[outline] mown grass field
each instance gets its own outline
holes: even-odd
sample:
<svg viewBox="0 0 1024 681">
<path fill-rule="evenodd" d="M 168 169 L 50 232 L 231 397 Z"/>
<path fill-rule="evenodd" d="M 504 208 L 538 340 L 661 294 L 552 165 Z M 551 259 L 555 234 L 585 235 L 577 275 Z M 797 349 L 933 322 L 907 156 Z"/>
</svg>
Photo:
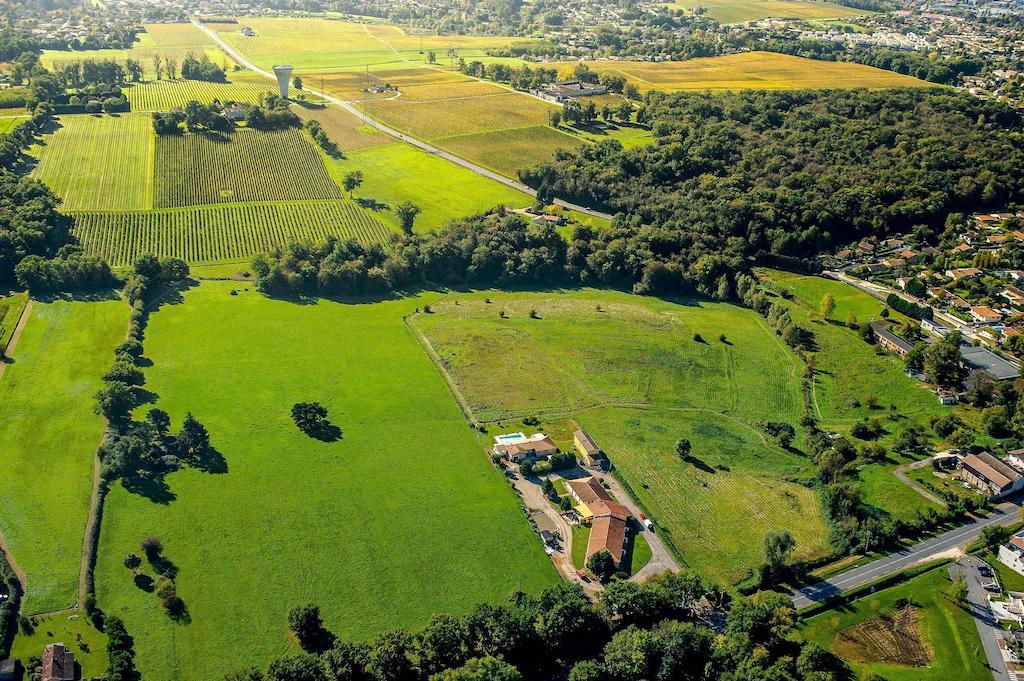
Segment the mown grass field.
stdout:
<svg viewBox="0 0 1024 681">
<path fill-rule="evenodd" d="M 112 266 L 129 266 L 141 255 L 152 254 L 162 257 L 178 257 L 192 263 L 242 259 L 292 241 L 320 241 L 329 235 L 355 239 L 364 244 L 385 242 L 393 232 L 364 209 L 347 200 L 239 204 L 134 212 L 76 213 L 74 233 L 88 252 L 101 254 Z"/>
<path fill-rule="evenodd" d="M 176 107 L 183 107 L 191 100 L 207 103 L 217 100 L 224 102 L 232 101 L 255 104 L 273 88 L 269 81 L 257 82 L 246 80 L 227 83 L 213 83 L 191 80 L 166 80 L 137 84 L 123 90 L 134 112 L 167 111 Z"/>
<path fill-rule="evenodd" d="M 434 143 L 460 156 L 510 177 L 517 178 L 517 171 L 552 159 L 557 148 L 573 149 L 588 143 L 585 139 L 555 129 L 547 125 L 536 125 L 528 127 L 452 136 L 435 139 Z"/>
<path fill-rule="evenodd" d="M 531 40 L 522 38 L 459 36 L 413 35 L 396 26 L 384 24 L 364 24 L 317 18 L 262 18 L 248 17 L 238 24 L 210 24 L 226 41 L 261 67 L 268 68 L 278 63 L 288 63 L 303 71 L 321 70 L 325 71 L 379 64 L 401 65 L 410 61 L 424 63 L 425 57 L 420 51 L 435 50 L 440 61 L 446 63 L 447 50 L 454 46 L 463 57 L 483 54 L 488 48 L 501 48 Z M 250 37 L 241 34 L 242 26 L 249 26 L 258 34 Z"/>
<path fill-rule="evenodd" d="M 104 60 L 108 59 L 123 62 L 129 58 L 139 60 L 142 64 L 147 78 L 155 78 L 155 72 L 153 68 L 153 57 L 160 56 L 162 60 L 170 57 L 176 59 L 179 64 L 186 55 L 191 53 L 198 57 L 204 54 L 217 64 L 230 66 L 234 63 L 207 35 L 189 23 L 179 24 L 144 24 L 145 31 L 139 35 L 135 44 L 129 49 L 69 50 L 44 50 L 40 57 L 41 64 L 51 70 L 71 62 L 86 60 Z"/>
<path fill-rule="evenodd" d="M 341 191 L 328 175 L 315 147 L 295 129 L 268 131 L 239 129 L 222 139 L 191 133 L 159 137 L 156 142 L 154 208 L 171 208 L 209 204 L 257 201 L 324 200 L 343 198 Z"/>
<path fill-rule="evenodd" d="M 31 175 L 47 184 L 61 199 L 62 210 L 145 210 L 153 207 L 153 171 L 155 139 L 149 115 L 126 114 L 122 115 L 77 115 L 60 117 L 57 132 L 43 136 L 42 142 L 31 148 L 30 153 L 38 158 L 38 164 Z"/>
<path fill-rule="evenodd" d="M 0 353 L 2 353 L 11 339 L 28 299 L 28 294 L 24 292 L 16 292 L 0 298 Z"/>
<path fill-rule="evenodd" d="M 430 139 L 457 134 L 468 134 L 542 125 L 546 125 L 549 111 L 556 110 L 554 105 L 510 91 L 498 94 L 449 101 L 444 99 L 422 100 L 407 100 L 403 97 L 376 102 L 372 106 L 372 116 L 390 126 L 423 139 Z M 365 104 L 361 107 L 366 111 L 369 107 Z"/>
<path fill-rule="evenodd" d="M 755 313 L 734 306 L 691 300 L 674 303 L 608 291 L 583 290 L 571 292 L 454 294 L 415 319 L 479 420 L 501 421 L 528 416 L 571 417 L 592 434 L 686 565 L 727 582 L 742 581 L 761 559 L 761 540 L 769 528 L 788 527 L 798 539 L 798 555 L 809 558 L 825 552 L 825 531 L 816 496 L 810 489 L 783 480 L 784 476 L 807 477 L 813 473 L 810 460 L 771 444 L 750 426 L 757 419 L 798 422 L 801 412 L 798 362 Z M 673 453 L 676 440 L 690 438 L 698 462 L 683 462 Z M 535 310 L 540 319 L 530 319 L 529 310 Z M 706 342 L 694 341 L 695 332 Z"/>
<path fill-rule="evenodd" d="M 11 132 L 28 118 L 25 116 L 10 116 L 6 117 L 0 118 L 0 134 L 6 134 Z"/>
<path fill-rule="evenodd" d="M 187 469 L 168 477 L 170 503 L 158 503 L 115 486 L 107 500 L 97 577 L 99 602 L 106 611 L 123 616 L 135 640 L 138 664 L 146 681 L 212 679 L 294 649 L 286 628 L 286 613 L 291 606 L 311 600 L 320 604 L 326 624 L 338 636 L 363 639 L 388 628 L 422 625 L 433 612 L 468 610 L 475 602 L 501 600 L 514 589 L 536 590 L 558 579 L 502 476 L 494 470 L 459 413 L 443 381 L 401 318 L 432 299 L 428 296 L 363 305 L 320 300 L 310 305 L 268 299 L 250 290 L 230 295 L 237 282 L 206 282 L 184 293 L 184 304 L 167 305 L 151 316 L 146 339 L 147 385 L 177 425 L 188 410 L 205 424 L 228 469 L 222 475 Z M 147 534 L 161 537 L 167 557 L 178 566 L 177 591 L 188 607 L 191 623 L 175 624 L 163 613 L 154 595 L 139 590 L 121 561 Z M 311 439 L 295 427 L 288 412 L 300 400 L 320 400 L 343 435 L 333 444 Z"/>
<path fill-rule="evenodd" d="M 493 180 L 486 178 L 439 157 L 403 143 L 393 144 L 352 152 L 344 159 L 326 159 L 329 172 L 340 182 L 346 173 L 358 170 L 364 173 L 364 183 L 356 192 L 356 197 L 367 202 L 376 217 L 398 229 L 400 225 L 393 209 L 402 201 L 410 200 L 423 210 L 414 223 L 416 232 L 442 228 L 449 220 L 489 210 L 500 204 L 513 208 L 525 207 L 532 203 L 531 197 Z"/>
<path fill-rule="evenodd" d="M 762 19 L 767 17 L 801 19 L 817 19 L 844 18 L 868 14 L 868 11 L 833 3 L 816 0 L 674 0 L 669 6 L 687 9 L 702 8 L 706 10 L 706 16 L 725 24 Z"/>
<path fill-rule="evenodd" d="M 64 643 L 74 652 L 76 661 L 81 667 L 81 678 L 88 679 L 105 675 L 108 663 L 106 651 L 106 636 L 92 627 L 84 613 L 77 612 L 70 614 L 66 613 L 38 618 L 33 632 L 29 636 L 19 632 L 12 645 L 10 658 L 20 661 L 26 668 L 30 657 L 40 657 L 45 647 L 53 643 Z"/>
<path fill-rule="evenodd" d="M 678 91 L 689 90 L 791 89 L 796 88 L 848 88 L 935 87 L 935 85 L 909 76 L 850 62 L 829 62 L 769 52 L 745 52 L 718 57 L 701 58 L 678 62 L 587 62 L 594 71 L 619 73 L 643 90 Z"/>
<path fill-rule="evenodd" d="M 927 666 L 914 666 L 876 662 L 864 659 L 851 660 L 850 664 L 860 679 L 873 672 L 891 681 L 945 681 L 951 679 L 967 681 L 985 681 L 993 677 L 985 662 L 985 657 L 974 621 L 969 611 L 956 604 L 948 596 L 951 583 L 947 569 L 939 567 L 900 585 L 858 600 L 838 610 L 833 610 L 811 618 L 800 627 L 800 633 L 805 640 L 813 641 L 831 651 L 836 647 L 837 639 L 843 632 L 895 610 L 900 599 L 909 599 L 921 607 L 917 612 L 920 635 L 931 658 Z"/>
<path fill-rule="evenodd" d="M 14 359 L 0 380 L 0 400 L 6 417 L 0 420 L 0 468 L 17 473 L 0 476 L 0 529 L 17 561 L 28 575 L 23 614 L 28 614 L 70 607 L 76 603 L 83 538 L 92 484 L 93 456 L 103 430 L 102 420 L 92 412 L 93 396 L 101 385 L 100 378 L 109 366 L 114 348 L 125 339 L 129 309 L 120 299 L 93 302 L 36 302 L 14 354 Z"/>
</svg>

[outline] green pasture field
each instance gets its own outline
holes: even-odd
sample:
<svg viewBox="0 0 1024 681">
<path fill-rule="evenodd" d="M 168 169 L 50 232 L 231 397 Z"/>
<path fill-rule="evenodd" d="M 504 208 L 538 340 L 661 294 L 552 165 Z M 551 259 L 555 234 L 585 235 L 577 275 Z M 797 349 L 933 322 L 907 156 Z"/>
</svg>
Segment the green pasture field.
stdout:
<svg viewBox="0 0 1024 681">
<path fill-rule="evenodd" d="M 423 210 L 415 221 L 415 230 L 421 232 L 442 227 L 450 220 L 482 212 L 503 204 L 511 208 L 525 207 L 533 203 L 530 196 L 473 172 L 444 159 L 402 142 L 349 153 L 345 159 L 325 158 L 329 172 L 340 183 L 346 173 L 358 170 L 364 173 L 363 185 L 355 193 L 358 199 L 365 201 L 378 218 L 398 229 L 400 225 L 393 208 L 408 199 Z"/>
<path fill-rule="evenodd" d="M 145 31 L 139 35 L 135 44 L 129 49 L 67 50 L 43 50 L 39 61 L 47 68 L 52 70 L 68 63 L 86 60 L 114 60 L 122 63 L 129 58 L 139 60 L 142 64 L 147 78 L 156 78 L 152 60 L 158 55 L 162 59 L 169 57 L 177 60 L 179 67 L 183 58 L 190 53 L 198 57 L 205 54 L 216 64 L 231 67 L 234 63 L 213 41 L 210 37 L 188 22 L 179 24 L 144 24 Z"/>
<path fill-rule="evenodd" d="M 87 210 L 145 210 L 153 207 L 153 172 L 155 137 L 149 115 L 126 114 L 122 115 L 69 115 L 59 117 L 60 126 L 55 133 L 44 135 L 41 142 L 31 148 L 30 153 L 39 159 L 32 175 L 46 184 L 62 199 L 61 208 L 66 211 Z"/>
<path fill-rule="evenodd" d="M 27 116 L 9 116 L 0 118 L 0 134 L 6 134 L 11 132 L 27 119 Z"/>
<path fill-rule="evenodd" d="M 216 100 L 223 102 L 233 101 L 256 104 L 261 98 L 274 89 L 269 81 L 254 82 L 246 80 L 227 83 L 214 83 L 192 80 L 179 79 L 171 81 L 166 80 L 137 84 L 125 88 L 124 92 L 130 103 L 133 111 L 147 112 L 158 111 L 167 111 L 176 107 L 183 107 L 190 101 L 198 101 L 206 104 Z"/>
<path fill-rule="evenodd" d="M 948 595 L 952 583 L 947 569 L 944 565 L 899 585 L 855 601 L 838 610 L 831 610 L 808 619 L 800 628 L 800 634 L 806 640 L 815 642 L 827 649 L 832 649 L 838 635 L 849 628 L 895 609 L 900 599 L 910 599 L 920 607 L 918 620 L 923 641 L 932 655 L 928 666 L 920 667 L 864 661 L 850 661 L 851 667 L 860 679 L 873 672 L 890 681 L 985 681 L 993 677 L 985 662 L 985 657 L 974 621 L 969 611 L 956 604 Z"/>
<path fill-rule="evenodd" d="M 269 68 L 278 63 L 289 63 L 299 71 L 330 70 L 380 64 L 424 63 L 426 50 L 435 50 L 439 61 L 445 64 L 448 48 L 455 48 L 462 57 L 484 54 L 487 49 L 500 48 L 531 41 L 531 39 L 494 36 L 475 36 L 453 35 L 445 36 L 408 34 L 401 28 L 387 24 L 365 24 L 317 18 L 264 18 L 248 17 L 238 24 L 210 24 L 226 41 L 261 67 Z M 249 26 L 257 33 L 251 37 L 241 35 L 242 26 Z"/>
<path fill-rule="evenodd" d="M 325 200 L 342 198 L 341 191 L 330 178 L 313 144 L 295 129 L 272 131 L 239 129 L 222 139 L 191 133 L 158 137 L 156 142 L 154 208 L 170 208 L 211 204 L 260 201 Z"/>
<path fill-rule="evenodd" d="M 501 94 L 459 100 L 457 105 L 443 99 L 437 100 L 416 101 L 400 98 L 373 102 L 371 115 L 387 125 L 423 139 L 431 139 L 458 134 L 466 134 L 546 125 L 549 112 L 556 109 L 555 105 L 508 90 Z M 364 103 L 360 106 L 365 112 L 369 107 Z"/>
<path fill-rule="evenodd" d="M 104 427 L 101 418 L 93 414 L 93 395 L 101 387 L 101 376 L 109 367 L 114 349 L 125 337 L 129 308 L 113 295 L 110 300 L 36 302 L 14 354 L 14 359 L 0 380 L 0 404 L 4 405 L 5 418 L 0 421 L 0 468 L 17 474 L 0 476 L 0 528 L 16 561 L 27 573 L 26 597 L 21 612 L 30 614 L 74 606 L 77 601 L 80 561 L 93 477 L 93 457 Z"/>
<path fill-rule="evenodd" d="M 462 135 L 457 135 L 431 140 L 437 145 L 473 162 L 513 178 L 517 177 L 518 170 L 552 160 L 557 148 L 573 149 L 587 143 L 583 137 L 572 135 L 544 124 L 534 126 Z"/>
<path fill-rule="evenodd" d="M 83 612 L 64 613 L 35 618 L 34 630 L 29 636 L 19 632 L 14 640 L 9 658 L 22 662 L 22 666 L 27 666 L 30 657 L 41 657 L 46 646 L 53 643 L 63 643 L 71 649 L 81 670 L 81 678 L 86 679 L 102 677 L 106 674 L 108 662 L 106 651 L 106 636 L 93 627 Z"/>
<path fill-rule="evenodd" d="M 393 232 L 367 211 L 347 200 L 235 204 L 135 212 L 75 213 L 76 222 L 74 232 L 88 252 L 99 254 L 113 266 L 128 266 L 144 253 L 164 257 L 179 257 L 191 263 L 244 259 L 292 241 L 319 241 L 331 234 L 343 239 L 353 238 L 364 244 L 385 243 Z"/>
<path fill-rule="evenodd" d="M 918 511 L 924 512 L 931 508 L 939 510 L 938 506 L 918 493 L 895 476 L 893 464 L 869 464 L 860 469 L 860 479 L 864 495 L 864 501 L 882 513 L 887 514 L 895 518 L 910 521 L 915 519 Z M 891 455 L 897 464 L 910 463 L 912 459 Z"/>
<path fill-rule="evenodd" d="M 0 356 L 7 346 L 15 330 L 28 299 L 28 294 L 24 292 L 12 293 L 4 297 L 0 298 Z"/>
<path fill-rule="evenodd" d="M 742 581 L 761 560 L 761 539 L 770 528 L 788 527 L 798 539 L 797 555 L 809 558 L 825 553 L 825 529 L 814 491 L 782 479 L 788 476 L 803 478 L 813 476 L 813 466 L 806 457 L 777 448 L 750 425 L 758 419 L 798 423 L 801 411 L 798 361 L 756 314 L 735 306 L 694 300 L 671 302 L 608 291 L 581 290 L 570 292 L 453 294 L 414 318 L 477 419 L 491 422 L 531 416 L 574 419 L 593 436 L 686 565 L 728 582 Z M 676 440 L 690 438 L 699 464 L 680 461 L 673 451 Z M 694 341 L 695 332 L 706 342 Z"/>
<path fill-rule="evenodd" d="M 393 144 L 396 140 L 389 135 L 380 132 L 355 116 L 336 106 L 326 106 L 320 107 L 296 105 L 291 108 L 303 120 L 317 120 L 329 138 L 337 145 L 339 150 L 346 153 L 377 146 Z"/>
<path fill-rule="evenodd" d="M 152 314 L 146 331 L 147 389 L 160 396 L 154 405 L 168 411 L 177 427 L 188 410 L 206 425 L 227 471 L 219 474 L 187 469 L 167 477 L 168 489 L 149 498 L 115 485 L 107 499 L 97 573 L 98 600 L 105 611 L 124 617 L 138 650 L 137 663 L 146 681 L 212 679 L 236 668 L 265 665 L 269 658 L 295 650 L 285 623 L 289 607 L 312 600 L 320 605 L 327 627 L 339 637 L 364 639 L 390 628 L 421 626 L 434 612 L 463 612 L 479 601 L 499 601 L 516 588 L 532 592 L 559 580 L 503 477 L 494 469 L 458 411 L 445 384 L 402 319 L 437 294 L 376 303 L 316 301 L 301 303 L 270 299 L 230 282 L 205 282 L 185 292 L 183 304 L 168 304 Z M 178 565 L 177 592 L 187 606 L 191 623 L 175 624 L 162 611 L 155 595 L 139 590 L 121 561 L 147 534 L 161 537 L 166 557 Z M 330 443 L 309 438 L 295 427 L 288 412 L 294 403 L 307 400 L 323 402 L 343 436 Z M 441 451 L 422 445 L 442 442 Z"/>
<path fill-rule="evenodd" d="M 800 19 L 843 18 L 871 14 L 869 11 L 828 2 L 813 0 L 674 0 L 668 6 L 685 9 L 704 8 L 707 16 L 723 24 L 736 23 L 761 19 L 770 17 Z"/>
<path fill-rule="evenodd" d="M 850 62 L 833 62 L 816 60 L 776 53 L 755 51 L 708 58 L 700 58 L 677 62 L 586 62 L 594 71 L 621 74 L 644 91 L 775 89 L 810 88 L 845 88 L 936 87 L 934 84 L 893 72 Z"/>
</svg>

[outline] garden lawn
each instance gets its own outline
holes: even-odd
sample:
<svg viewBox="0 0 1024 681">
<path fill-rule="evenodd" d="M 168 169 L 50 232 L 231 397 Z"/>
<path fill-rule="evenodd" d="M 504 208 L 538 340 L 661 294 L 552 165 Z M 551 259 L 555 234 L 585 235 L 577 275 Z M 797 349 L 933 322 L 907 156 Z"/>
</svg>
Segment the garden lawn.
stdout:
<svg viewBox="0 0 1024 681">
<path fill-rule="evenodd" d="M 827 551 L 825 528 L 814 491 L 788 480 L 811 478 L 814 468 L 805 456 L 780 448 L 751 426 L 757 419 L 798 423 L 801 411 L 798 362 L 755 313 L 735 306 L 690 299 L 677 303 L 608 291 L 583 290 L 553 293 L 482 292 L 452 295 L 432 306 L 432 313 L 414 316 L 478 420 L 505 422 L 526 416 L 555 418 L 569 416 L 590 433 L 684 564 L 727 582 L 744 581 L 760 561 L 763 536 L 771 529 L 788 527 L 796 538 L 798 557 L 818 557 Z M 684 462 L 673 451 L 679 438 L 691 439 L 694 459 Z"/>
<path fill-rule="evenodd" d="M 816 60 L 776 53 L 755 51 L 708 58 L 700 58 L 677 62 L 586 62 L 594 71 L 620 74 L 643 90 L 677 91 L 682 90 L 735 90 L 748 89 L 843 88 L 935 87 L 934 84 L 893 72 L 850 62 L 833 62 Z"/>
<path fill-rule="evenodd" d="M 699 7 L 704 8 L 707 16 L 721 23 L 734 23 L 762 19 L 767 17 L 801 19 L 842 18 L 867 14 L 868 11 L 829 2 L 806 0 L 675 0 L 668 5 L 675 8 L 693 9 Z"/>
<path fill-rule="evenodd" d="M 61 200 L 63 210 L 145 210 L 153 207 L 153 184 L 154 134 L 149 116 L 140 114 L 108 115 L 64 115 L 59 118 L 60 126 L 55 133 L 44 135 L 41 143 L 32 147 L 30 153 L 40 160 L 31 175 L 48 185 Z"/>
<path fill-rule="evenodd" d="M 891 681 L 986 681 L 993 678 L 985 663 L 985 657 L 973 618 L 968 611 L 951 601 L 947 594 L 951 585 L 947 567 L 941 566 L 907 582 L 853 602 L 838 610 L 826 612 L 808 619 L 799 630 L 804 639 L 815 642 L 827 649 L 833 649 L 837 634 L 895 608 L 899 599 L 910 599 L 919 605 L 918 620 L 923 642 L 932 657 L 926 668 L 867 661 L 852 661 L 851 666 L 860 679 L 873 672 Z"/>
<path fill-rule="evenodd" d="M 125 338 L 129 310 L 121 300 L 114 298 L 97 302 L 36 302 L 9 365 L 0 381 L 0 402 L 4 407 L 4 418 L 0 420 L 0 469 L 11 473 L 0 476 L 0 528 L 18 565 L 28 574 L 23 613 L 29 614 L 70 607 L 77 602 L 79 567 L 92 483 L 93 457 L 103 431 L 102 419 L 93 414 L 94 394 L 101 386 L 101 378 L 112 361 L 114 348 Z"/>
<path fill-rule="evenodd" d="M 289 608 L 311 600 L 321 607 L 327 627 L 342 638 L 368 638 L 388 628 L 422 626 L 433 612 L 464 612 L 480 601 L 500 601 L 516 588 L 532 592 L 557 581 L 556 573 L 532 533 L 502 475 L 492 467 L 454 403 L 444 383 L 401 318 L 437 295 L 385 302 L 344 304 L 322 300 L 301 304 L 267 298 L 234 282 L 206 282 L 184 293 L 184 303 L 164 306 L 152 315 L 146 333 L 147 385 L 178 426 L 187 410 L 205 424 L 227 471 L 219 474 L 187 469 L 167 477 L 168 488 L 158 502 L 115 485 L 107 499 L 97 573 L 99 602 L 106 611 L 123 616 L 136 642 L 137 661 L 147 681 L 210 679 L 294 650 L 285 626 Z M 187 605 L 191 623 L 175 624 L 162 611 L 155 595 L 138 589 L 121 561 L 147 534 L 161 537 L 166 557 L 178 565 L 177 592 Z M 329 443 L 310 438 L 295 427 L 288 413 L 293 403 L 311 400 L 322 402 L 343 438 Z"/>
<path fill-rule="evenodd" d="M 513 208 L 525 207 L 532 203 L 531 197 L 496 181 L 484 177 L 444 159 L 404 143 L 395 143 L 349 153 L 345 159 L 324 158 L 329 171 L 339 184 L 347 173 L 358 170 L 364 174 L 363 184 L 354 194 L 381 220 L 397 228 L 401 225 L 393 209 L 402 201 L 410 200 L 422 210 L 415 223 L 416 231 L 439 229 L 451 220 L 489 210 L 500 204 Z"/>
<path fill-rule="evenodd" d="M 71 649 L 81 669 L 81 678 L 85 679 L 102 677 L 106 674 L 108 661 L 106 650 L 106 636 L 93 627 L 83 612 L 62 613 L 35 619 L 34 630 L 30 635 L 19 633 L 13 641 L 10 657 L 21 662 L 26 668 L 30 657 L 41 657 L 46 646 L 53 643 L 63 643 Z"/>
</svg>

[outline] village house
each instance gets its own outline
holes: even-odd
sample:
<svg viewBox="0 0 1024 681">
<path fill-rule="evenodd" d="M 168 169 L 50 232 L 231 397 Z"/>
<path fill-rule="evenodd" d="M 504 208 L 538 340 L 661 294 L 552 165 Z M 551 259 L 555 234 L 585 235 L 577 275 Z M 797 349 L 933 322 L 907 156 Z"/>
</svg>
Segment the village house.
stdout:
<svg viewBox="0 0 1024 681">
<path fill-rule="evenodd" d="M 237 122 L 241 121 L 245 119 L 246 111 L 245 107 L 238 103 L 233 103 L 221 110 L 220 115 L 225 118 L 232 121 Z"/>
<path fill-rule="evenodd" d="M 948 334 L 951 330 L 946 326 L 933 320 L 925 319 L 921 319 L 921 329 L 925 332 L 938 337 L 942 337 Z"/>
<path fill-rule="evenodd" d="M 1020 307 L 1024 306 L 1024 291 L 1022 291 L 1018 288 L 1014 286 L 1007 286 L 999 295 L 1006 300 L 1012 305 L 1016 307 Z"/>
<path fill-rule="evenodd" d="M 607 88 L 598 85 L 590 84 L 577 80 L 566 80 L 552 83 L 539 90 L 534 91 L 533 93 L 556 102 L 562 102 L 577 97 L 589 96 L 605 94 L 607 92 Z"/>
<path fill-rule="evenodd" d="M 987 306 L 972 306 L 969 311 L 972 318 L 979 323 L 997 323 L 1003 319 L 1002 314 Z"/>
<path fill-rule="evenodd" d="M 970 454 L 962 459 L 957 477 L 993 499 L 1001 498 L 1018 491 L 1024 488 L 1024 477 L 1010 466 L 997 458 L 989 452 L 983 452 L 979 454 Z"/>
<path fill-rule="evenodd" d="M 597 446 L 586 432 L 582 430 L 577 430 L 573 432 L 574 445 L 577 451 L 586 465 L 593 467 L 599 465 L 603 457 L 602 450 Z"/>
<path fill-rule="evenodd" d="M 963 254 L 973 252 L 976 250 L 973 246 L 965 243 L 962 243 L 953 248 L 954 253 Z"/>
<path fill-rule="evenodd" d="M 547 225 L 557 226 L 562 223 L 562 218 L 556 215 L 547 214 L 535 215 L 530 220 L 531 223 L 538 226 Z"/>
<path fill-rule="evenodd" d="M 967 268 L 958 268 L 946 270 L 945 275 L 955 281 L 972 278 L 978 276 L 982 273 L 980 269 L 972 267 Z"/>
<path fill-rule="evenodd" d="M 881 347 L 894 353 L 901 357 L 905 357 L 913 348 L 912 344 L 889 331 L 887 322 L 871 322 L 870 326 L 877 344 Z"/>
<path fill-rule="evenodd" d="M 949 299 L 949 306 L 958 308 L 964 310 L 969 310 L 972 306 L 968 301 L 961 297 L 956 295 L 951 295 Z"/>
<path fill-rule="evenodd" d="M 551 438 L 542 433 L 538 433 L 528 438 L 520 433 L 515 434 L 495 436 L 496 443 L 492 450 L 494 454 L 517 464 L 527 460 L 539 460 L 546 459 L 551 455 L 558 452 L 558 448 Z"/>
<path fill-rule="evenodd" d="M 73 681 L 76 677 L 76 664 L 74 654 L 62 643 L 54 643 L 46 646 L 42 660 L 41 681 Z"/>
<path fill-rule="evenodd" d="M 1009 541 L 999 547 L 998 553 L 998 557 L 1001 562 L 1020 574 L 1024 575 L 1024 531 L 1012 537 Z"/>
<path fill-rule="evenodd" d="M 853 256 L 853 252 L 849 249 L 842 249 L 836 253 L 836 257 L 841 260 L 848 260 Z"/>
<path fill-rule="evenodd" d="M 875 249 L 875 245 L 869 241 L 865 240 L 857 244 L 856 249 L 863 253 L 872 253 Z"/>
<path fill-rule="evenodd" d="M 592 477 L 582 480 L 568 480 L 567 485 L 570 495 L 576 503 L 575 509 L 584 523 L 592 525 L 584 560 L 603 550 L 610 554 L 616 566 L 620 564 L 625 554 L 627 525 L 631 514 L 625 507 L 614 501 L 596 478 Z"/>
</svg>

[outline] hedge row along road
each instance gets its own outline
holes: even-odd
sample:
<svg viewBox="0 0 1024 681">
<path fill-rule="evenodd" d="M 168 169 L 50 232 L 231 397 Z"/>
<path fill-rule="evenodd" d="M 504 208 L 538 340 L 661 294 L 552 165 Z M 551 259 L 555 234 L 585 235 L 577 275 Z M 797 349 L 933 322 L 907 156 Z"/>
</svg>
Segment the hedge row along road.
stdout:
<svg viewBox="0 0 1024 681">
<path fill-rule="evenodd" d="M 382 132 L 461 166 L 490 179 L 532 196 L 536 196 L 536 192 L 526 185 L 494 172 L 434 146 L 384 125 L 370 118 L 350 103 L 314 89 L 305 87 L 304 91 L 337 105 Z M 209 36 L 236 62 L 248 69 L 276 82 L 276 77 L 271 73 L 258 67 L 248 60 L 213 31 L 194 18 L 191 23 Z M 561 200 L 556 198 L 555 204 L 594 217 L 609 220 L 613 220 L 613 215 Z"/>
</svg>

